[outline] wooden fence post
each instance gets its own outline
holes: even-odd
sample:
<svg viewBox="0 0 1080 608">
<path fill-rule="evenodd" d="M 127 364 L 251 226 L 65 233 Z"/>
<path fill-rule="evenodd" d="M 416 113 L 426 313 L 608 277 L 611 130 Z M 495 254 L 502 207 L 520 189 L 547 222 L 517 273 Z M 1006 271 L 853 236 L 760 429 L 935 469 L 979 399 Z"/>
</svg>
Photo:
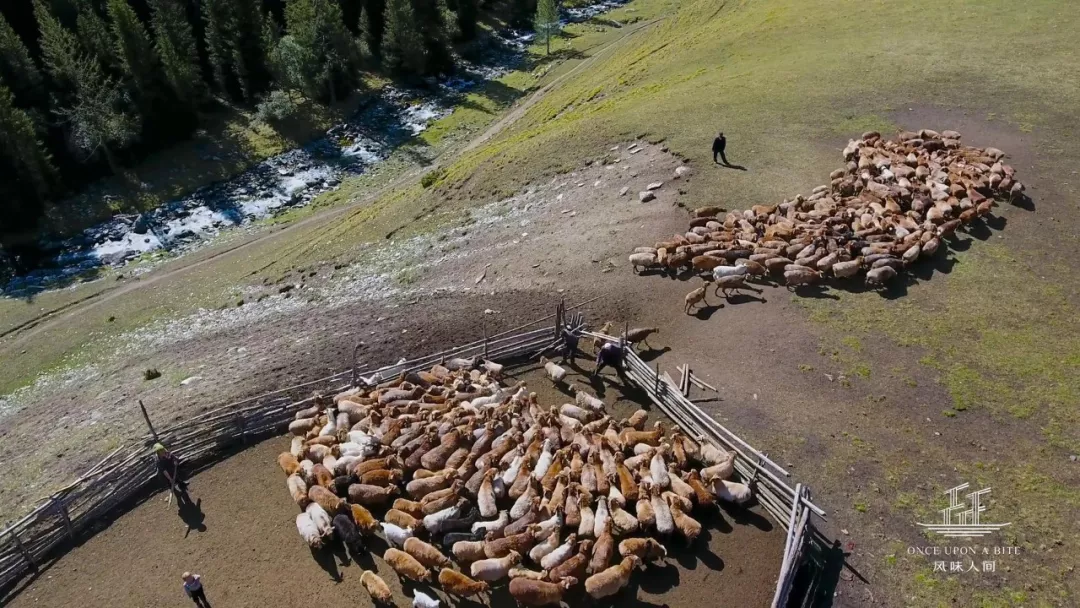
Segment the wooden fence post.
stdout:
<svg viewBox="0 0 1080 608">
<path fill-rule="evenodd" d="M 73 527 L 65 505 L 63 504 L 62 500 L 58 500 L 56 497 L 52 497 L 50 500 L 55 511 L 59 514 L 62 519 L 70 539 L 73 543 L 75 540 L 75 535 Z"/>
<path fill-rule="evenodd" d="M 159 442 L 159 437 L 152 424 L 147 411 L 141 399 L 138 402 L 141 412 L 148 427 L 151 434 L 156 442 Z"/>
<path fill-rule="evenodd" d="M 483 334 L 484 338 L 483 351 L 483 356 L 484 360 L 488 360 L 488 334 L 486 324 L 486 317 L 482 317 Z"/>
<path fill-rule="evenodd" d="M 246 446 L 247 445 L 246 432 L 246 419 L 244 411 L 240 411 L 237 415 L 237 422 L 240 429 L 240 436 L 242 444 Z"/>
<path fill-rule="evenodd" d="M 28 562 L 32 569 L 37 569 L 37 565 L 32 556 L 26 549 L 22 543 L 13 527 L 9 532 L 9 533 L 19 551 L 27 562 Z"/>
<path fill-rule="evenodd" d="M 358 367 L 358 352 L 361 346 L 361 342 L 359 339 L 354 347 L 352 354 L 352 363 L 351 386 L 357 386 L 359 370 Z"/>
</svg>

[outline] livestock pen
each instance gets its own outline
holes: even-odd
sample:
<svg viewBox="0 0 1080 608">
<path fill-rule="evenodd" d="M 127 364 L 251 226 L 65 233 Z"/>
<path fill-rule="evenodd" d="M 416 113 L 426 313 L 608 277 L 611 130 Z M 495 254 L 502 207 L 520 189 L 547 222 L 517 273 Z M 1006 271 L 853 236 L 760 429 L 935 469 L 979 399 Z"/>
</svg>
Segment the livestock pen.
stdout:
<svg viewBox="0 0 1080 608">
<path fill-rule="evenodd" d="M 362 379 L 374 384 L 407 371 L 423 369 L 446 358 L 482 356 L 509 364 L 510 373 L 524 372 L 541 351 L 556 344 L 563 325 L 582 330 L 583 318 L 556 313 L 554 326 L 523 332 L 525 326 L 432 355 L 365 372 L 351 368 L 325 378 L 214 409 L 192 419 L 131 440 L 63 490 L 47 498 L 34 512 L 3 531 L 3 544 L 0 548 L 0 579 L 8 590 L 20 588 L 19 580 L 49 563 L 75 544 L 82 544 L 106 522 L 159 489 L 149 445 L 157 438 L 171 447 L 178 455 L 197 466 L 211 464 L 241 448 L 280 434 L 298 411 L 311 405 L 312 398 L 299 398 L 302 393 L 318 390 L 328 393 L 345 389 Z M 635 386 L 635 397 L 647 396 L 663 413 L 688 431 L 705 436 L 736 454 L 736 468 L 744 480 L 756 480 L 759 510 L 787 533 L 777 571 L 768 579 L 776 583 L 773 605 L 797 605 L 810 598 L 813 586 L 800 585 L 791 597 L 792 583 L 818 538 L 812 535 L 811 514 L 815 509 L 804 486 L 787 484 L 786 472 L 723 427 L 685 397 L 667 375 L 650 368 L 634 354 L 627 359 L 627 377 Z M 207 470 L 194 480 L 198 492 L 200 476 L 221 485 L 220 474 L 238 474 L 239 462 L 251 462 L 250 454 L 281 450 L 272 439 L 232 459 L 228 465 Z M 101 536 L 131 534 L 122 526 Z M 303 545 L 292 529 L 293 550 Z M 273 490 L 288 496 L 278 480 Z M 265 496 L 258 492 L 248 500 L 263 501 Z M 145 520 L 146 514 L 136 513 L 132 521 Z M 257 508 L 246 515 L 260 517 Z M 236 488 L 253 486 L 246 481 Z M 684 583 L 691 583 L 692 577 L 684 576 Z"/>
</svg>

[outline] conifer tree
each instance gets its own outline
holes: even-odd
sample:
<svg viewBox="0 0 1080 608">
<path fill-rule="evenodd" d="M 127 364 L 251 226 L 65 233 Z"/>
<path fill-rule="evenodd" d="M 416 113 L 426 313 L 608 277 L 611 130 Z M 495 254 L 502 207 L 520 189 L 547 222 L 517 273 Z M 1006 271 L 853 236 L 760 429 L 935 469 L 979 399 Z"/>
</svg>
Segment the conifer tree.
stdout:
<svg viewBox="0 0 1080 608">
<path fill-rule="evenodd" d="M 336 99 L 337 91 L 351 87 L 354 83 L 356 57 L 352 39 L 344 24 L 340 7 L 335 0 L 290 0 L 286 6 L 286 28 L 294 43 L 302 49 L 301 60 L 304 64 L 302 74 L 303 88 L 309 97 L 322 97 L 328 95 L 332 102 Z"/>
<path fill-rule="evenodd" d="M 466 41 L 472 40 L 476 37 L 477 29 L 478 11 L 479 13 L 478 0 L 456 0 L 456 20 L 458 32 L 461 40 Z"/>
<path fill-rule="evenodd" d="M 114 175 L 120 171 L 114 152 L 134 141 L 138 137 L 137 119 L 123 107 L 122 88 L 116 80 L 105 75 L 93 57 L 84 57 L 78 61 L 79 75 L 76 86 L 76 92 L 74 104 L 57 110 L 68 124 L 71 142 L 89 158 L 100 152 L 104 157 Z"/>
<path fill-rule="evenodd" d="M 76 32 L 83 51 L 88 53 L 98 61 L 103 68 L 110 70 L 116 66 L 116 59 L 114 53 L 114 45 L 107 25 L 94 7 L 90 0 L 82 0 L 79 5 L 79 10 L 77 19 Z"/>
<path fill-rule="evenodd" d="M 5 80 L 0 77 L 0 155 L 12 169 L 7 175 L 22 185 L 17 189 L 24 195 L 16 201 L 6 201 L 5 212 L 17 211 L 16 215 L 27 212 L 35 218 L 40 214 L 40 203 L 46 199 L 52 189 L 56 176 L 56 170 L 48 153 L 38 140 L 33 121 L 26 112 L 15 106 L 13 94 L 5 84 Z M 8 212 L 4 222 L 4 231 L 9 230 L 11 221 L 22 222 L 30 217 L 14 217 Z M 33 211 L 21 208 L 28 203 L 35 203 Z M 20 230 L 28 227 L 20 225 Z M 14 202 L 15 210 L 10 206 Z"/>
<path fill-rule="evenodd" d="M 385 63 L 392 70 L 423 74 L 426 68 L 424 43 L 411 0 L 387 0 L 384 20 L 385 26 L 382 42 L 382 55 Z"/>
<path fill-rule="evenodd" d="M 179 103 L 193 108 L 201 102 L 205 94 L 205 85 L 202 77 L 194 34 L 181 0 L 150 0 L 155 48 L 160 59 L 164 78 L 169 88 Z"/>
<path fill-rule="evenodd" d="M 44 68 L 51 78 L 58 97 L 56 102 L 62 103 L 73 95 L 78 78 L 78 58 L 80 51 L 78 41 L 73 33 L 62 25 L 53 15 L 43 0 L 34 0 L 34 13 L 40 29 L 40 44 Z"/>
<path fill-rule="evenodd" d="M 385 33 L 386 0 L 363 0 L 363 7 L 361 13 L 359 28 L 362 32 L 364 44 L 371 55 L 377 58 L 382 57 L 382 44 Z"/>
<path fill-rule="evenodd" d="M 42 77 L 24 43 L 0 12 L 0 79 L 9 84 L 16 106 L 24 108 L 38 107 L 46 107 Z"/>
<path fill-rule="evenodd" d="M 546 53 L 550 55 L 551 41 L 552 37 L 557 34 L 560 28 L 559 13 L 558 4 L 557 0 L 538 0 L 535 22 L 534 26 L 536 31 L 542 38 L 546 45 Z"/>
<path fill-rule="evenodd" d="M 151 120 L 155 99 L 159 94 L 161 72 L 157 54 L 147 30 L 126 0 L 108 0 L 107 8 L 115 41 L 115 55 L 124 78 L 129 82 L 141 109 L 144 119 Z"/>
</svg>

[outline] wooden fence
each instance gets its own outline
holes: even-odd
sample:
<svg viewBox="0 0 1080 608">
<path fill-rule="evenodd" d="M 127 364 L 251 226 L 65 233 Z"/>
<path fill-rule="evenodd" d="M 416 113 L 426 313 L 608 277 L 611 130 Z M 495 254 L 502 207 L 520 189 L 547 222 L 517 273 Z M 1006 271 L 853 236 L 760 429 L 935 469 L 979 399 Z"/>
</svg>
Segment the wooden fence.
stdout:
<svg viewBox="0 0 1080 608">
<path fill-rule="evenodd" d="M 322 378 L 217 407 L 177 424 L 131 438 L 67 486 L 46 497 L 28 514 L 0 531 L 0 597 L 26 575 L 60 554 L 78 540 L 91 534 L 105 518 L 162 488 L 151 447 L 158 440 L 188 465 L 207 464 L 236 448 L 255 440 L 284 433 L 296 412 L 311 405 L 313 391 L 333 394 L 359 383 L 373 385 L 406 372 L 426 369 L 450 357 L 484 357 L 495 361 L 537 356 L 541 351 L 557 345 L 563 326 L 580 332 L 584 321 L 580 314 L 567 315 L 565 306 L 561 305 L 555 314 L 492 336 L 441 352 L 363 372 L 353 368 Z M 553 326 L 521 332 L 523 328 L 553 319 Z"/>
<path fill-rule="evenodd" d="M 20 579 L 95 530 L 105 518 L 162 488 L 156 477 L 156 465 L 150 446 L 158 440 L 188 464 L 208 464 L 233 449 L 259 439 L 284 433 L 296 412 L 309 406 L 315 397 L 301 395 L 315 391 L 331 394 L 359 384 L 374 385 L 408 372 L 422 370 L 450 357 L 483 357 L 498 362 L 537 357 L 542 351 L 559 346 L 564 328 L 579 334 L 617 342 L 618 338 L 583 330 L 584 320 L 578 313 L 568 315 L 562 304 L 554 315 L 445 351 L 364 372 L 352 368 L 332 375 L 218 407 L 185 421 L 130 439 L 70 484 L 42 500 L 35 509 L 0 532 L 0 590 L 10 590 Z M 773 608 L 787 605 L 793 581 L 805 555 L 811 513 L 824 517 L 824 512 L 810 501 L 808 488 L 798 483 L 794 489 L 781 478 L 789 474 L 691 402 L 667 374 L 649 367 L 634 351 L 626 349 L 625 374 L 670 418 L 693 436 L 701 436 L 736 454 L 735 467 L 742 478 L 754 482 L 758 501 L 788 533 Z M 553 319 L 553 326 L 516 333 L 523 328 Z"/>
<path fill-rule="evenodd" d="M 758 501 L 786 531 L 785 550 L 772 607 L 778 608 L 787 606 L 795 579 L 806 553 L 811 512 L 824 518 L 825 512 L 810 501 L 808 487 L 798 483 L 793 489 L 783 478 L 789 476 L 788 472 L 718 422 L 687 397 L 688 385 L 691 378 L 688 367 L 683 375 L 683 386 L 679 386 L 667 372 L 661 373 L 658 365 L 651 369 L 632 349 L 626 348 L 624 360 L 624 371 L 629 379 L 648 395 L 650 400 L 692 437 L 703 437 L 724 449 L 735 454 L 735 468 L 743 480 L 754 484 L 755 495 Z M 584 335 L 611 342 L 620 342 L 618 337 L 585 331 Z"/>
</svg>

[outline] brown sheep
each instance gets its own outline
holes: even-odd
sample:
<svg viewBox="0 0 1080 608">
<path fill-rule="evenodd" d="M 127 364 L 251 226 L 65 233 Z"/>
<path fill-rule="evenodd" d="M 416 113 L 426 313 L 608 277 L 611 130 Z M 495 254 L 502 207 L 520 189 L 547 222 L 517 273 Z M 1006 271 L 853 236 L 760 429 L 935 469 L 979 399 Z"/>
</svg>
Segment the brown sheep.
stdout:
<svg viewBox="0 0 1080 608">
<path fill-rule="evenodd" d="M 515 578 L 510 581 L 509 590 L 511 594 L 519 604 L 526 606 L 546 606 L 553 605 L 557 606 L 561 604 L 564 592 L 568 590 L 577 584 L 577 580 L 571 577 L 564 579 L 557 583 L 534 580 L 526 578 Z"/>
<path fill-rule="evenodd" d="M 585 583 L 586 592 L 594 599 L 600 599 L 611 596 L 617 593 L 629 583 L 630 575 L 635 567 L 640 563 L 640 559 L 632 555 L 627 557 L 619 564 L 589 577 Z"/>
<path fill-rule="evenodd" d="M 371 571 L 363 569 L 360 582 L 376 603 L 392 606 L 394 605 L 392 594 L 388 585 L 378 575 Z"/>
<path fill-rule="evenodd" d="M 361 533 L 366 536 L 372 535 L 379 527 L 378 522 L 368 510 L 362 506 L 355 504 L 349 504 L 354 522 Z"/>
<path fill-rule="evenodd" d="M 431 578 L 431 574 L 422 564 L 409 554 L 403 551 L 393 548 L 388 548 L 382 557 L 398 574 L 407 579 L 419 582 L 429 581 Z"/>
<path fill-rule="evenodd" d="M 282 452 L 278 458 L 278 464 L 288 477 L 289 476 L 293 475 L 300 471 L 300 464 L 296 457 L 290 452 Z"/>
<path fill-rule="evenodd" d="M 436 548 L 429 544 L 414 537 L 410 537 L 405 542 L 403 546 L 404 551 L 426 567 L 437 569 L 452 566 L 452 562 Z"/>
<path fill-rule="evenodd" d="M 439 573 L 438 581 L 442 588 L 448 593 L 463 597 L 467 597 L 487 592 L 490 589 L 488 583 L 474 580 L 463 574 L 449 568 L 443 568 Z"/>
<path fill-rule="evenodd" d="M 308 493 L 309 499 L 313 502 L 318 503 L 327 513 L 332 514 L 337 512 L 344 503 L 341 499 L 334 495 L 331 491 L 320 485 L 316 485 L 309 488 Z"/>
<path fill-rule="evenodd" d="M 702 303 L 707 306 L 708 304 L 705 299 L 708 283 L 693 290 L 686 295 L 684 299 L 685 304 L 684 309 L 685 314 L 690 314 L 692 308 L 697 304 Z"/>
</svg>

